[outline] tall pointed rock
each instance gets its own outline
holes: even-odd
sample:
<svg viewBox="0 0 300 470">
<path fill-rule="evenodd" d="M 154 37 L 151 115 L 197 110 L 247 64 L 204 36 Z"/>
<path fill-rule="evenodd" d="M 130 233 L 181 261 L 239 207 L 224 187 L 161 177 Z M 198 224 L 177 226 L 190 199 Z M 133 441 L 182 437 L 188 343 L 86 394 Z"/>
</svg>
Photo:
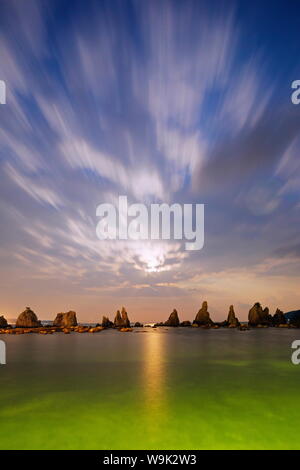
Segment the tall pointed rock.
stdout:
<svg viewBox="0 0 300 470">
<path fill-rule="evenodd" d="M 229 309 L 229 311 L 227 319 L 227 323 L 229 327 L 235 327 L 239 326 L 239 321 L 237 317 L 236 318 L 235 313 L 233 305 L 231 305 Z"/>
<path fill-rule="evenodd" d="M 210 315 L 208 311 L 208 305 L 206 301 L 204 301 L 201 308 L 198 312 L 193 323 L 195 324 L 202 325 L 209 325 L 213 324 L 212 319 L 211 321 Z"/>
<path fill-rule="evenodd" d="M 130 326 L 130 321 L 128 317 L 128 315 L 125 308 L 123 306 L 121 312 L 122 326 L 125 328 L 129 328 Z"/>
<path fill-rule="evenodd" d="M 180 323 L 177 311 L 175 308 L 172 313 L 170 315 L 168 319 L 165 323 L 165 327 L 166 326 L 178 327 Z"/>
</svg>

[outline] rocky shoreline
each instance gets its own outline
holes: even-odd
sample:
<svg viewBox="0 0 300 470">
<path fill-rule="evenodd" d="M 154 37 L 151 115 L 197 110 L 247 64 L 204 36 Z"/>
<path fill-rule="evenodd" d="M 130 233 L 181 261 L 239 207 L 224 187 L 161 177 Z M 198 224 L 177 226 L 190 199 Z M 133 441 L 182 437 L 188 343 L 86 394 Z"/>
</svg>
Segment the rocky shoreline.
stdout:
<svg viewBox="0 0 300 470">
<path fill-rule="evenodd" d="M 139 328 L 144 326 L 141 322 L 136 322 L 132 325 L 129 319 L 126 309 L 122 306 L 121 313 L 118 309 L 113 322 L 107 316 L 103 316 L 102 322 L 93 327 L 86 325 L 78 324 L 77 319 L 76 311 L 62 312 L 57 314 L 52 325 L 43 326 L 35 313 L 28 306 L 18 317 L 15 326 L 9 325 L 4 316 L 0 316 L 0 334 L 24 334 L 29 333 L 50 334 L 61 332 L 65 334 L 69 334 L 73 332 L 80 333 L 97 333 L 107 329 L 115 329 L 121 332 L 132 332 L 134 328 Z M 300 313 L 291 319 L 278 308 L 273 316 L 269 313 L 268 307 L 263 308 L 257 301 L 249 311 L 248 318 L 248 323 L 245 322 L 241 323 L 236 316 L 233 305 L 229 306 L 229 310 L 226 321 L 220 322 L 214 322 L 211 318 L 208 309 L 208 305 L 205 300 L 197 313 L 193 322 L 187 320 L 180 322 L 179 316 L 176 309 L 173 310 L 167 321 L 153 324 L 152 328 L 163 327 L 188 327 L 206 329 L 217 329 L 222 328 L 237 329 L 240 331 L 245 331 L 255 328 L 267 328 L 271 327 L 282 328 L 300 328 Z"/>
</svg>

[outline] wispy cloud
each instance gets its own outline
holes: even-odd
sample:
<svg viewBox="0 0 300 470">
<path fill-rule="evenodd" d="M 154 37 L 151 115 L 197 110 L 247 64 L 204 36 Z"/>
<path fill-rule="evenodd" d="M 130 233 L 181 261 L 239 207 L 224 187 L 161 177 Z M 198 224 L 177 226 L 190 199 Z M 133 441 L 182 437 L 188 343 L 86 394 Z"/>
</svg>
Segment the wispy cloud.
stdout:
<svg viewBox="0 0 300 470">
<path fill-rule="evenodd" d="M 264 25 L 256 20 L 255 9 L 262 8 L 257 1 L 247 12 L 234 3 L 186 1 L 112 2 L 74 2 L 72 9 L 64 9 L 60 1 L 24 1 L 1 3 L 0 78 L 6 81 L 8 92 L 7 106 L 0 108 L 0 164 L 1 192 L 0 216 L 4 222 L 1 237 L 2 272 L 8 309 L 15 305 L 8 297 L 14 286 L 18 286 L 20 302 L 39 284 L 39 305 L 44 311 L 53 288 L 79 303 L 84 313 L 90 315 L 83 302 L 101 295 L 113 303 L 114 296 L 141 299 L 135 303 L 140 308 L 144 299 L 160 299 L 157 308 L 172 297 L 194 308 L 201 296 L 208 295 L 216 304 L 216 313 L 223 314 L 219 296 L 232 303 L 238 291 L 240 305 L 247 306 L 247 296 L 260 295 L 274 303 L 280 300 L 278 295 L 273 298 L 271 293 L 275 287 L 288 307 L 289 283 L 294 286 L 296 262 L 288 248 L 296 247 L 299 230 L 299 112 L 289 101 L 287 78 L 297 72 L 292 60 L 278 45 L 271 48 Z M 206 204 L 205 247 L 200 253 L 187 254 L 180 243 L 100 242 L 96 237 L 96 207 L 100 202 L 115 202 L 119 194 L 126 194 L 131 202 L 201 202 Z M 281 28 L 283 42 L 295 45 L 298 31 L 291 19 L 289 29 Z M 253 36 L 253 23 L 261 36 Z M 145 311 L 151 316 L 150 308 L 145 300 Z M 262 278 L 266 291 L 265 295 L 260 288 Z"/>
</svg>

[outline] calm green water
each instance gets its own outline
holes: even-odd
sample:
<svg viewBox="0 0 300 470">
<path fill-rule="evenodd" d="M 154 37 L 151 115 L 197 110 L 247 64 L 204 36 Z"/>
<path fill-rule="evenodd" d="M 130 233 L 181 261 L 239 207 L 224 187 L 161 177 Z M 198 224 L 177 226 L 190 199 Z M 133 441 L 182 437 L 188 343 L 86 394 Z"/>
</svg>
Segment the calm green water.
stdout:
<svg viewBox="0 0 300 470">
<path fill-rule="evenodd" d="M 300 338 L 300 330 L 265 329 L 242 332 L 231 330 L 179 329 L 146 329 L 131 333 L 123 333 L 109 330 L 96 334 L 0 336 L 7 343 L 7 366 L 0 366 L 0 449 L 263 449 L 299 449 L 300 402 L 300 366 L 293 366 L 290 360 L 292 340 Z"/>
</svg>

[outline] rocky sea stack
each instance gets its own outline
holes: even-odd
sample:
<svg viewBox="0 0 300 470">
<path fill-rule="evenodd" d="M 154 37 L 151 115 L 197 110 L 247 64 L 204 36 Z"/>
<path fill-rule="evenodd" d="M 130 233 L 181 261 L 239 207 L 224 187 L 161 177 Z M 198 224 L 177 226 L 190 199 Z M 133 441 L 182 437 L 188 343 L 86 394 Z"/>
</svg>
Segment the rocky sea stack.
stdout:
<svg viewBox="0 0 300 470">
<path fill-rule="evenodd" d="M 7 321 L 4 316 L 0 316 L 0 328 L 6 328 L 8 325 Z"/>
<path fill-rule="evenodd" d="M 272 316 L 269 312 L 269 308 L 268 307 L 262 308 L 261 304 L 258 302 L 253 305 L 253 306 L 249 311 L 248 318 L 249 326 L 273 326 L 275 314 L 273 318 Z M 276 318 L 280 319 L 280 315 L 279 317 L 278 314 Z"/>
<path fill-rule="evenodd" d="M 210 315 L 208 311 L 208 305 L 206 301 L 204 301 L 201 308 L 198 312 L 193 323 L 193 324 L 201 326 L 209 326 L 213 325 L 213 323 L 210 317 Z"/>
<path fill-rule="evenodd" d="M 109 320 L 109 318 L 105 316 L 103 316 L 101 326 L 106 328 L 110 328 L 114 326 L 113 322 Z"/>
<path fill-rule="evenodd" d="M 232 304 L 229 309 L 229 311 L 227 319 L 227 326 L 231 328 L 235 328 L 239 326 L 239 324 L 240 324 L 238 319 L 235 315 L 234 308 Z"/>
<path fill-rule="evenodd" d="M 286 324 L 286 318 L 284 314 L 281 310 L 277 308 L 275 313 L 273 317 L 273 324 L 275 325 Z"/>
<path fill-rule="evenodd" d="M 19 328 L 32 328 L 41 327 L 41 323 L 38 319 L 36 314 L 29 308 L 31 307 L 26 307 L 26 310 L 21 313 L 17 319 L 16 323 L 16 327 Z"/>
<path fill-rule="evenodd" d="M 53 326 L 58 327 L 62 327 L 66 328 L 75 327 L 77 326 L 77 323 L 76 312 L 72 311 L 68 311 L 70 312 L 62 313 L 58 313 L 53 323 Z"/>
<path fill-rule="evenodd" d="M 175 308 L 172 313 L 170 315 L 168 319 L 165 323 L 165 327 L 166 326 L 178 327 L 180 323 L 177 311 Z"/>
<path fill-rule="evenodd" d="M 128 317 L 128 315 L 125 308 L 123 306 L 120 314 L 120 312 L 119 309 L 116 313 L 116 315 L 114 321 L 114 326 L 117 328 L 130 328 L 130 321 Z"/>
</svg>

